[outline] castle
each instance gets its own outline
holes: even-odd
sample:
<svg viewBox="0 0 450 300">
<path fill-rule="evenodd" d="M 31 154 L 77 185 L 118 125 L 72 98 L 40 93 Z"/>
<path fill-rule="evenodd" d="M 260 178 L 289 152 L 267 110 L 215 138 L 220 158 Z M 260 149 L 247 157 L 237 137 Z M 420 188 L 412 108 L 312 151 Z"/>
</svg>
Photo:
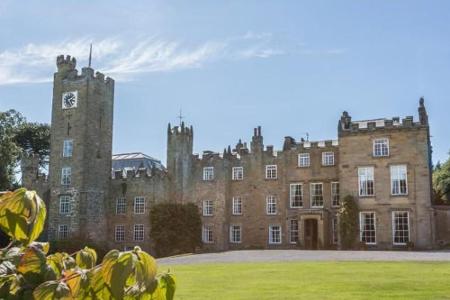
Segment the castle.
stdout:
<svg viewBox="0 0 450 300">
<path fill-rule="evenodd" d="M 22 161 L 23 184 L 48 198 L 48 240 L 59 240 L 77 238 L 103 244 L 110 248 L 127 249 L 136 245 L 152 252 L 149 213 L 150 207 L 156 203 L 168 201 L 197 203 L 202 215 L 202 239 L 206 250 L 216 251 L 232 249 L 271 248 L 337 249 L 340 243 L 338 210 L 344 196 L 353 195 L 359 207 L 359 239 L 370 248 L 381 249 L 403 248 L 413 244 L 416 248 L 428 249 L 450 241 L 450 210 L 432 205 L 430 132 L 427 113 L 422 98 L 419 105 L 417 122 L 412 117 L 354 121 L 347 111 L 343 113 L 337 124 L 337 139 L 315 142 L 285 136 L 282 150 L 277 151 L 271 146 L 264 146 L 261 127 L 255 127 L 250 145 L 240 140 L 232 149 L 229 145 L 221 154 L 205 150 L 201 156 L 193 153 L 194 129 L 183 124 L 167 128 L 167 162 L 166 167 L 158 160 L 141 153 L 132 153 L 112 155 L 112 139 L 114 96 L 114 80 L 88 67 L 82 68 L 81 74 L 77 71 L 75 58 L 59 56 L 54 77 L 51 129 L 51 149 L 48 179 L 39 173 L 37 158 L 31 156 Z"/>
</svg>

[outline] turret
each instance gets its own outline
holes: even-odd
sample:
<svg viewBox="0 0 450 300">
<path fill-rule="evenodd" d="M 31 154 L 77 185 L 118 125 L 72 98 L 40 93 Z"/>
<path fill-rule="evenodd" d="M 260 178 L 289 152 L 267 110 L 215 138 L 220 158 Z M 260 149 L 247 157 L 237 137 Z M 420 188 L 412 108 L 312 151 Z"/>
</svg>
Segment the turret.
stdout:
<svg viewBox="0 0 450 300">
<path fill-rule="evenodd" d="M 183 121 L 179 126 L 171 127 L 170 122 L 168 126 L 167 153 L 167 169 L 171 179 L 170 186 L 170 200 L 179 202 L 183 202 L 183 195 L 187 195 L 186 190 L 188 186 L 190 178 L 192 167 L 193 141 L 193 126 L 187 127 Z"/>
<path fill-rule="evenodd" d="M 254 134 L 252 138 L 251 145 L 251 152 L 256 153 L 262 152 L 264 148 L 263 139 L 261 132 L 261 126 L 256 127 L 258 128 L 254 128 Z"/>
<path fill-rule="evenodd" d="M 419 106 L 418 111 L 420 124 L 423 125 L 428 125 L 428 115 L 426 109 L 424 105 L 424 99 L 422 96 L 419 101 Z"/>
<path fill-rule="evenodd" d="M 76 61 L 75 57 L 71 57 L 70 55 L 65 56 L 60 54 L 57 58 L 56 62 L 57 66 L 57 72 L 62 75 L 64 76 L 74 71 L 76 75 Z"/>
<path fill-rule="evenodd" d="M 35 181 L 38 179 L 39 175 L 39 165 L 40 159 L 38 155 L 25 153 L 22 155 L 21 162 L 22 184 L 25 188 L 29 189 L 33 189 Z"/>
</svg>

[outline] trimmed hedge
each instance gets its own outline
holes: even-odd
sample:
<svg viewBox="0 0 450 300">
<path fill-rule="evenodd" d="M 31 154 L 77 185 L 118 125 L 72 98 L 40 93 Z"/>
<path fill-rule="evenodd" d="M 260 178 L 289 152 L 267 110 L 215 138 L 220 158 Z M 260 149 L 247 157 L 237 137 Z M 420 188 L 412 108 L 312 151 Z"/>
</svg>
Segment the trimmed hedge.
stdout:
<svg viewBox="0 0 450 300">
<path fill-rule="evenodd" d="M 194 252 L 197 247 L 201 247 L 201 219 L 198 207 L 194 204 L 161 203 L 153 206 L 150 211 L 150 216 L 151 230 L 150 234 L 154 242 L 156 254 L 159 257 L 174 255 L 185 253 Z"/>
</svg>

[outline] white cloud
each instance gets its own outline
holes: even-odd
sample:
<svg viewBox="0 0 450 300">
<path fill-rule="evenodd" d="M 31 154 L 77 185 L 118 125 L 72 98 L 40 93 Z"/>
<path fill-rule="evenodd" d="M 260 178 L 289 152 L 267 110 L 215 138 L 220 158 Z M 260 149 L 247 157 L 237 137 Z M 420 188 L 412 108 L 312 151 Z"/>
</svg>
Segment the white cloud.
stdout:
<svg viewBox="0 0 450 300">
<path fill-rule="evenodd" d="M 51 43 L 36 44 L 30 43 L 19 49 L 11 49 L 0 52 L 0 85 L 24 83 L 32 83 L 47 82 L 52 80 L 52 74 L 55 70 L 55 60 L 58 55 L 67 54 L 82 60 L 85 64 L 78 63 L 78 68 L 86 64 L 89 51 L 89 44 L 93 42 L 93 67 L 119 80 L 132 80 L 138 73 L 164 72 L 203 67 L 207 63 L 223 60 L 264 59 L 289 53 L 306 54 L 313 54 L 319 52 L 304 49 L 300 51 L 288 50 L 289 47 L 281 42 L 275 42 L 271 33 L 255 33 L 250 31 L 242 35 L 219 40 L 211 40 L 192 46 L 176 41 L 170 41 L 155 37 L 145 38 L 134 42 L 121 37 L 94 40 L 88 37 Z M 321 54 L 341 54 L 344 50 L 340 49 L 321 50 Z"/>
</svg>

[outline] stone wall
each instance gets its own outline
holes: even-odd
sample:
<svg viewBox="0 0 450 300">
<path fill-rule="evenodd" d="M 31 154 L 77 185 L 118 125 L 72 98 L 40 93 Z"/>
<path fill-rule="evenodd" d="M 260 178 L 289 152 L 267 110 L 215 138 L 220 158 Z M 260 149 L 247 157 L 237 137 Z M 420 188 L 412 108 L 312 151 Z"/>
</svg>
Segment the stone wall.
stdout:
<svg viewBox="0 0 450 300">
<path fill-rule="evenodd" d="M 128 249 L 138 245 L 146 251 L 153 254 L 153 245 L 150 233 L 150 217 L 149 215 L 152 205 L 166 201 L 168 198 L 168 179 L 167 175 L 164 171 L 156 170 L 141 170 L 131 176 L 132 177 L 116 178 L 112 180 L 111 189 L 111 195 L 108 199 L 107 204 L 108 232 L 107 235 L 108 247 L 118 249 Z M 145 197 L 145 211 L 142 215 L 134 213 L 134 199 L 137 197 Z M 134 224 L 144 224 L 144 241 L 134 241 Z M 125 241 L 115 241 L 115 227 L 118 225 L 125 225 Z M 126 212 L 123 214 L 116 214 L 116 203 L 117 199 L 122 197 L 126 199 Z"/>
</svg>

